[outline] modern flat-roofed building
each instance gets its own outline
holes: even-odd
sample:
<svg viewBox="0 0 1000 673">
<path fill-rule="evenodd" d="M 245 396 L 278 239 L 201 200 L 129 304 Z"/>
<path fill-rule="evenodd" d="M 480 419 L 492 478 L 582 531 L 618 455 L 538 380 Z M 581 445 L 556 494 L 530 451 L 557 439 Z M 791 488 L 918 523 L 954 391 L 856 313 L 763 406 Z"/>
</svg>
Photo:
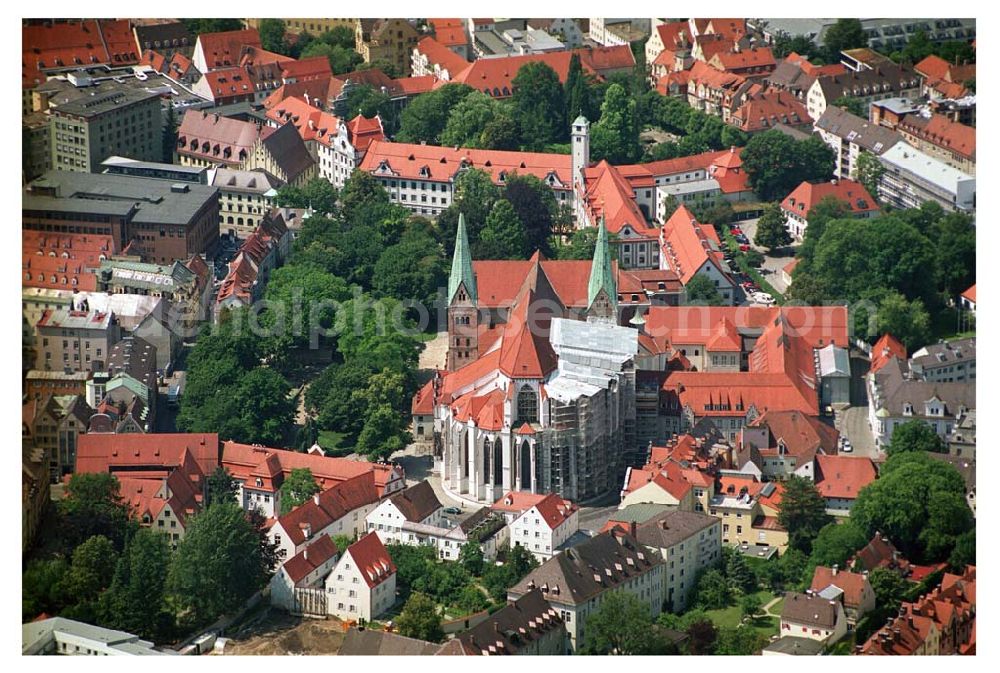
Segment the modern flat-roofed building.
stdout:
<svg viewBox="0 0 1000 673">
<path fill-rule="evenodd" d="M 176 183 L 166 180 L 97 173 L 75 173 L 55 170 L 48 172 L 30 184 L 22 202 L 22 221 L 25 229 L 61 233 L 111 234 L 117 250 L 123 250 L 132 242 L 131 251 L 149 262 L 166 264 L 212 250 L 218 241 L 219 196 L 217 188 L 188 182 Z"/>
<path fill-rule="evenodd" d="M 183 182 L 202 185 L 209 184 L 207 171 L 204 167 L 179 165 L 170 163 L 148 162 L 121 156 L 112 156 L 102 162 L 102 173 L 114 175 L 120 175 L 167 180 L 178 183 Z"/>
<path fill-rule="evenodd" d="M 112 656 L 164 655 L 168 653 L 155 650 L 152 642 L 141 640 L 138 636 L 121 631 L 114 630 L 60 617 L 55 617 L 39 621 L 34 621 L 22 625 L 22 655 L 59 655 Z"/>
<path fill-rule="evenodd" d="M 900 143 L 892 147 L 878 158 L 886 169 L 879 182 L 879 198 L 897 208 L 917 208 L 927 201 L 936 201 L 947 211 L 974 212 L 976 207 L 976 178 L 942 162 L 904 143 Z"/>
<path fill-rule="evenodd" d="M 156 92 L 137 89 L 100 85 L 89 95 L 51 108 L 51 165 L 58 171 L 97 172 L 102 161 L 113 155 L 123 155 L 147 161 L 158 161 L 163 158 L 160 95 Z"/>
</svg>

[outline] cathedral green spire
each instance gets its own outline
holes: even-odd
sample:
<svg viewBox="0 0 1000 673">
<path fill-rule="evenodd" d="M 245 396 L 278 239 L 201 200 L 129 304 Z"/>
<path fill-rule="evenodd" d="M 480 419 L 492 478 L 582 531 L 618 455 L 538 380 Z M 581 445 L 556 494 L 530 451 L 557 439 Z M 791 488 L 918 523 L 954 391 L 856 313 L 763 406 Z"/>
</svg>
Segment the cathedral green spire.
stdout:
<svg viewBox="0 0 1000 673">
<path fill-rule="evenodd" d="M 467 292 L 471 301 L 476 304 L 477 298 L 477 290 L 472 265 L 472 259 L 464 219 L 464 214 L 460 214 L 452 265 L 448 288 L 448 298 L 449 304 L 453 299 L 460 284 L 464 283 Z"/>
<path fill-rule="evenodd" d="M 598 222 L 598 233 L 588 286 L 588 306 L 593 306 L 595 300 L 603 288 L 612 307 L 617 308 L 617 292 L 612 270 L 607 231 L 604 220 L 603 215 Z"/>
</svg>

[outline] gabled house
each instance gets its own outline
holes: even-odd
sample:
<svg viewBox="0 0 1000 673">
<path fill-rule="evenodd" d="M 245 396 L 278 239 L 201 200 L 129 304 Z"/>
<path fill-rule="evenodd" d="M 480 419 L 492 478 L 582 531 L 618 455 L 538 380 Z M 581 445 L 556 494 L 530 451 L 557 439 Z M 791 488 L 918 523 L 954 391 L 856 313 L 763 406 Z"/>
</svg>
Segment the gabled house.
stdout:
<svg viewBox="0 0 1000 673">
<path fill-rule="evenodd" d="M 847 619 L 844 607 L 840 601 L 823 597 L 819 595 L 788 592 L 785 596 L 785 600 L 780 619 L 780 635 L 808 638 L 830 645 L 840 640 L 848 632 Z"/>
<path fill-rule="evenodd" d="M 301 599 L 305 597 L 295 589 L 324 589 L 323 582 L 339 559 L 340 553 L 330 536 L 321 534 L 293 556 L 285 556 L 283 561 L 270 580 L 270 591 L 271 605 L 293 613 L 302 613 Z"/>
<path fill-rule="evenodd" d="M 442 521 L 442 506 L 429 482 L 425 480 L 388 497 L 366 517 L 367 530 L 378 534 L 384 543 L 406 543 L 408 534 L 404 530 L 404 524 L 435 527 L 440 529 Z"/>
<path fill-rule="evenodd" d="M 367 534 L 347 548 L 325 580 L 328 613 L 344 621 L 366 622 L 376 618 L 393 606 L 396 601 L 396 567 L 378 535 L 372 532 Z"/>
<path fill-rule="evenodd" d="M 876 597 L 873 589 L 868 579 L 868 572 L 858 573 L 840 569 L 835 563 L 832 567 L 816 566 L 810 589 L 812 593 L 828 600 L 838 600 L 843 604 L 848 622 L 848 628 L 852 629 L 865 614 L 875 609 L 876 605 Z"/>
<path fill-rule="evenodd" d="M 786 218 L 786 227 L 791 235 L 800 241 L 803 237 L 808 224 L 809 212 L 821 201 L 828 198 L 834 198 L 844 206 L 848 216 L 860 219 L 870 218 L 879 215 L 880 209 L 877 202 L 861 183 L 852 180 L 836 178 L 830 181 L 818 183 L 802 182 L 781 202 L 781 208 Z"/>
<path fill-rule="evenodd" d="M 542 562 L 556 553 L 559 547 L 579 530 L 578 514 L 579 507 L 555 494 L 551 493 L 539 499 L 510 523 L 511 539 L 512 544 L 525 547 Z M 513 503 L 513 497 L 509 494 L 497 502 Z"/>
<path fill-rule="evenodd" d="M 293 125 L 287 124 L 276 129 L 269 127 L 263 128 L 250 151 L 239 167 L 244 170 L 262 170 L 276 177 L 284 183 L 293 186 L 301 186 L 318 175 L 317 162 L 310 154 L 303 140 Z"/>
</svg>

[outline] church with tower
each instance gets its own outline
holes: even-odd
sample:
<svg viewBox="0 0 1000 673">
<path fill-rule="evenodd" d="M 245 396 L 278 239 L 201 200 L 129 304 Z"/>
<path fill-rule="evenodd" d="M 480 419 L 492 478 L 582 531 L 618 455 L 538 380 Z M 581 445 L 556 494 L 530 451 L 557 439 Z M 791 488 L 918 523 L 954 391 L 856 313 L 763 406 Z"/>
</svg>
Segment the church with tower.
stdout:
<svg viewBox="0 0 1000 673">
<path fill-rule="evenodd" d="M 593 260 L 547 260 L 537 253 L 529 260 L 472 260 L 464 219 L 460 219 L 448 289 L 448 366 L 427 383 L 414 400 L 414 412 L 429 412 L 440 453 L 441 478 L 446 489 L 466 498 L 490 504 L 507 491 L 554 492 L 574 501 L 585 501 L 619 488 L 626 450 L 635 444 L 635 361 L 638 350 L 638 329 L 619 325 L 617 276 L 621 273 L 612 262 L 606 228 L 599 228 Z"/>
</svg>

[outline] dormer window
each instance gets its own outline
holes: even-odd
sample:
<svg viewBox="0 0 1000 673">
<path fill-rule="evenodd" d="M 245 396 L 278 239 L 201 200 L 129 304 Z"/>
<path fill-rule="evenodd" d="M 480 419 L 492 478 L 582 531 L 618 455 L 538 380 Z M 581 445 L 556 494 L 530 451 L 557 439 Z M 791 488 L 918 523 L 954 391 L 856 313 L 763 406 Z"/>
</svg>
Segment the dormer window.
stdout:
<svg viewBox="0 0 1000 673">
<path fill-rule="evenodd" d="M 261 478 L 257 477 L 255 480 L 255 486 L 259 488 L 264 486 L 263 485 L 263 481 Z"/>
<path fill-rule="evenodd" d="M 906 404 L 905 402 L 903 409 L 903 413 L 904 415 L 909 416 L 913 414 L 913 408 L 911 403 L 907 402 Z"/>
</svg>

